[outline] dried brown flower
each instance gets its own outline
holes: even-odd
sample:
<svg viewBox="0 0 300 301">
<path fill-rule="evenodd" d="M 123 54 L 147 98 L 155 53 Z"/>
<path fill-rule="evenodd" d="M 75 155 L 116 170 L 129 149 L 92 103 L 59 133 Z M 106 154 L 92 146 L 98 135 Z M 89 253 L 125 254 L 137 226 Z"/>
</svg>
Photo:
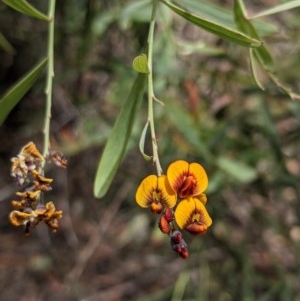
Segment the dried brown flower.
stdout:
<svg viewBox="0 0 300 301">
<path fill-rule="evenodd" d="M 42 203 L 41 198 L 41 194 L 50 191 L 53 179 L 44 177 L 44 163 L 45 159 L 38 150 L 33 142 L 28 142 L 21 150 L 19 154 L 11 159 L 12 164 L 11 169 L 11 175 L 15 178 L 18 185 L 22 185 L 25 183 L 32 184 L 24 191 L 20 191 L 15 194 L 21 199 L 19 200 L 12 200 L 11 204 L 13 209 L 9 215 L 9 219 L 12 225 L 17 226 L 25 226 L 25 234 L 29 234 L 30 229 L 34 228 L 42 221 L 46 223 L 54 232 L 58 230 L 58 221 L 62 216 L 62 210 L 56 210 L 53 202 Z M 57 165 L 63 167 L 67 167 L 67 161 L 62 153 L 55 152 L 51 152 L 51 160 Z"/>
</svg>

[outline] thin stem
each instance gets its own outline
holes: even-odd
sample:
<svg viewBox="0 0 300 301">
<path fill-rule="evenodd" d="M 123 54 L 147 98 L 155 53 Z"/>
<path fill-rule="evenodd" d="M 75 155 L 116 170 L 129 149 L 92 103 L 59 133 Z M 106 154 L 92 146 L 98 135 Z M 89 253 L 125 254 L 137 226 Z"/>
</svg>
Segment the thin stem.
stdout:
<svg viewBox="0 0 300 301">
<path fill-rule="evenodd" d="M 50 122 L 51 118 L 52 96 L 52 89 L 54 74 L 54 27 L 55 21 L 54 23 L 55 11 L 55 4 L 56 0 L 49 0 L 48 15 L 49 19 L 48 32 L 48 58 L 47 79 L 45 92 L 46 96 L 46 107 L 44 125 L 44 139 L 43 156 L 46 156 L 49 150 L 50 142 Z"/>
<path fill-rule="evenodd" d="M 153 156 L 153 161 L 156 167 L 157 173 L 159 177 L 162 173 L 161 165 L 159 160 L 157 140 L 155 132 L 154 119 L 153 104 L 153 100 L 155 99 L 153 87 L 152 61 L 153 47 L 154 30 L 155 24 L 155 16 L 157 8 L 158 0 L 153 0 L 152 14 L 151 19 L 148 37 L 148 67 L 149 71 L 148 78 L 148 117 L 150 128 L 152 144 Z"/>
</svg>

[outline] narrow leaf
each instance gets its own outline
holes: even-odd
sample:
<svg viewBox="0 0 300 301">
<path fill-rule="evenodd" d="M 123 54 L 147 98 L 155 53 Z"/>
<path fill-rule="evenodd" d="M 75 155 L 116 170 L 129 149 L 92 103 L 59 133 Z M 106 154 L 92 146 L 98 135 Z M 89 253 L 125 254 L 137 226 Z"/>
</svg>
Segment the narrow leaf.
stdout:
<svg viewBox="0 0 300 301">
<path fill-rule="evenodd" d="M 149 73 L 148 64 L 147 56 L 146 54 L 142 54 L 136 57 L 135 57 L 132 63 L 133 69 L 138 72 L 141 73 L 147 74 Z"/>
<path fill-rule="evenodd" d="M 47 15 L 41 12 L 34 7 L 26 1 L 24 0 L 1 0 L 8 6 L 9 6 L 15 10 L 27 15 L 34 17 L 41 20 L 48 21 L 49 21 L 49 19 Z"/>
<path fill-rule="evenodd" d="M 98 166 L 94 183 L 94 193 L 95 197 L 100 198 L 105 195 L 109 188 L 125 153 L 126 149 L 131 133 L 137 111 L 143 95 L 145 82 L 145 75 L 139 73 L 131 89 L 131 91 L 117 119 L 107 142 L 105 146 Z"/>
<path fill-rule="evenodd" d="M 232 159 L 223 157 L 219 157 L 216 162 L 218 167 L 230 176 L 232 177 L 239 182 L 243 184 L 245 184 L 249 183 L 253 181 L 257 178 L 258 175 L 256 169 L 242 162 Z"/>
<path fill-rule="evenodd" d="M 278 88 L 279 88 L 291 98 L 291 99 L 296 100 L 300 100 L 300 95 L 292 91 L 292 89 L 285 84 L 281 82 L 281 81 L 274 73 L 268 72 L 269 75 L 271 79 L 275 84 Z"/>
<path fill-rule="evenodd" d="M 260 39 L 258 34 L 255 28 L 247 18 L 246 15 L 242 0 L 234 0 L 234 11 L 235 21 L 239 30 L 240 30 L 251 37 L 258 40 Z M 255 48 L 253 53 L 263 68 L 269 70 L 269 71 L 273 71 L 274 67 L 273 60 L 271 55 L 264 44 L 261 44 L 259 48 Z"/>
<path fill-rule="evenodd" d="M 165 1 L 161 1 L 176 13 L 194 24 L 216 35 L 229 41 L 243 46 L 250 47 L 257 47 L 261 46 L 262 42 L 243 33 L 229 28 L 225 26 L 198 16 L 187 11 L 177 6 L 172 3 Z"/>
<path fill-rule="evenodd" d="M 184 7 L 188 10 L 199 16 L 216 22 L 230 28 L 235 28 L 236 26 L 231 7 L 230 9 L 225 7 L 221 4 L 216 4 L 211 1 L 197 0 L 180 0 L 180 5 Z M 277 25 L 270 20 L 266 22 L 262 20 L 256 20 L 253 24 L 257 29 L 261 37 L 262 36 L 269 35 L 277 32 L 278 30 Z"/>
<path fill-rule="evenodd" d="M 273 7 L 269 9 L 263 11 L 250 17 L 250 19 L 254 19 L 257 18 L 274 14 L 278 13 L 295 8 L 300 6 L 300 0 L 293 0 L 295 1 L 290 1 Z"/>
<path fill-rule="evenodd" d="M 15 51 L 13 47 L 1 32 L 0 33 L 0 47 L 1 47 L 6 51 L 11 54 L 14 54 L 15 52 Z"/>
<path fill-rule="evenodd" d="M 265 88 L 260 79 L 260 74 L 262 70 L 261 69 L 258 65 L 256 58 L 254 54 L 253 49 L 250 48 L 249 50 L 250 64 L 251 73 L 254 81 L 258 87 L 262 90 L 265 90 Z"/>
<path fill-rule="evenodd" d="M 48 58 L 45 58 L 35 66 L 23 77 L 11 88 L 7 91 L 5 95 L 0 99 L 0 127 L 8 115 L 15 106 L 29 90 L 37 79 L 47 64 Z"/>
<path fill-rule="evenodd" d="M 140 139 L 139 143 L 139 147 L 140 151 L 143 156 L 145 160 L 150 161 L 152 157 L 153 156 L 150 156 L 146 154 L 145 153 L 144 149 L 145 141 L 146 136 L 149 125 L 149 120 L 148 120 L 143 129 Z"/>
</svg>

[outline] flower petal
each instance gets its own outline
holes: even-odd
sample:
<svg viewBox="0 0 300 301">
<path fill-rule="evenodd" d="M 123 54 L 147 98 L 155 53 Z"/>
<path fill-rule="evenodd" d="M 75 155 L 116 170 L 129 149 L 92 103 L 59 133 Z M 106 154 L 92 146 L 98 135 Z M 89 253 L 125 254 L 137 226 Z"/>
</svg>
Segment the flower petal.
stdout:
<svg viewBox="0 0 300 301">
<path fill-rule="evenodd" d="M 156 190 L 157 186 L 158 180 L 156 175 L 150 175 L 144 179 L 139 186 L 136 193 L 136 201 L 139 206 L 145 208 L 149 207 L 152 202 L 153 202 L 152 195 L 152 191 Z"/>
<path fill-rule="evenodd" d="M 169 165 L 167 172 L 167 177 L 171 187 L 172 187 L 173 190 L 177 192 L 182 185 L 184 180 L 184 175 L 185 177 L 188 173 L 189 169 L 189 163 L 183 160 L 177 160 Z"/>
<path fill-rule="evenodd" d="M 207 201 L 207 199 L 206 194 L 202 193 L 202 194 L 196 196 L 195 198 L 196 198 L 204 205 L 206 205 Z"/>
<path fill-rule="evenodd" d="M 171 208 L 175 206 L 177 201 L 177 197 L 176 194 L 171 187 L 166 176 L 164 175 L 163 175 L 159 177 L 158 178 L 157 190 L 161 192 L 161 197 L 160 201 L 164 207 Z"/>
<path fill-rule="evenodd" d="M 12 225 L 15 226 L 25 225 L 29 220 L 31 216 L 29 213 L 22 212 L 17 210 L 14 210 L 10 213 L 9 218 L 9 219 Z"/>
<path fill-rule="evenodd" d="M 27 158 L 31 156 L 35 157 L 43 161 L 45 160 L 41 153 L 38 150 L 36 146 L 33 142 L 29 142 L 22 148 L 20 152 L 20 156 Z"/>
<path fill-rule="evenodd" d="M 176 222 L 181 229 L 183 229 L 187 227 L 193 223 L 195 221 L 208 227 L 212 224 L 212 220 L 209 215 L 205 207 L 201 201 L 196 198 L 188 198 L 190 199 L 185 199 L 180 202 L 177 207 L 175 211 L 175 218 Z"/>
<path fill-rule="evenodd" d="M 191 216 L 193 213 L 195 209 L 195 205 L 193 199 L 191 198 L 187 199 L 185 199 L 180 202 L 177 206 L 174 214 L 177 225 L 182 229 L 189 223 Z"/>
<path fill-rule="evenodd" d="M 196 163 L 191 163 L 189 167 L 189 174 L 193 175 L 196 180 L 196 186 L 194 190 L 194 195 L 196 195 L 200 194 L 206 190 L 208 185 L 208 178 L 206 173 L 204 169 L 200 164 Z"/>
<path fill-rule="evenodd" d="M 196 210 L 199 215 L 198 222 L 205 224 L 208 227 L 212 225 L 212 220 L 207 211 L 205 205 L 204 207 L 203 203 L 198 200 L 199 199 L 194 198 L 195 204 L 196 206 Z"/>
</svg>

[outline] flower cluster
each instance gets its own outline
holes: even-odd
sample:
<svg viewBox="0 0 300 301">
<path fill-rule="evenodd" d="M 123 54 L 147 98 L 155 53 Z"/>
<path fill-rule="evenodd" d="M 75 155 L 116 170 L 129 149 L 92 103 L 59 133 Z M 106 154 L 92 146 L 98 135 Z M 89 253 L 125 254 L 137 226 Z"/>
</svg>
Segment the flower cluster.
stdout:
<svg viewBox="0 0 300 301">
<path fill-rule="evenodd" d="M 44 204 L 42 201 L 43 194 L 51 190 L 51 185 L 54 179 L 47 178 L 43 175 L 45 162 L 50 160 L 60 167 L 67 167 L 67 161 L 61 153 L 52 151 L 46 159 L 38 150 L 33 142 L 28 142 L 21 150 L 19 154 L 11 159 L 12 164 L 11 169 L 11 175 L 19 186 L 27 185 L 25 191 L 20 191 L 15 194 L 20 198 L 11 202 L 13 209 L 9 215 L 9 219 L 12 225 L 17 226 L 25 226 L 25 234 L 29 234 L 30 228 L 35 228 L 42 220 L 55 232 L 58 228 L 58 221 L 62 216 L 62 210 L 56 210 L 54 203 L 50 201 Z"/>
<path fill-rule="evenodd" d="M 182 233 L 174 226 L 175 221 L 179 228 L 187 231 L 193 235 L 201 235 L 206 233 L 208 228 L 212 225 L 212 220 L 207 211 L 205 206 L 207 201 L 206 195 L 204 193 L 208 185 L 208 177 L 203 167 L 197 163 L 189 163 L 181 159 L 170 164 L 165 175 L 158 176 L 154 175 L 150 175 L 143 180 L 139 186 L 136 193 L 136 201 L 138 205 L 144 208 L 150 208 L 151 212 L 160 215 L 158 225 L 162 232 L 169 235 L 172 249 L 183 258 L 187 258 L 189 255 L 188 247 L 182 236 Z"/>
</svg>

